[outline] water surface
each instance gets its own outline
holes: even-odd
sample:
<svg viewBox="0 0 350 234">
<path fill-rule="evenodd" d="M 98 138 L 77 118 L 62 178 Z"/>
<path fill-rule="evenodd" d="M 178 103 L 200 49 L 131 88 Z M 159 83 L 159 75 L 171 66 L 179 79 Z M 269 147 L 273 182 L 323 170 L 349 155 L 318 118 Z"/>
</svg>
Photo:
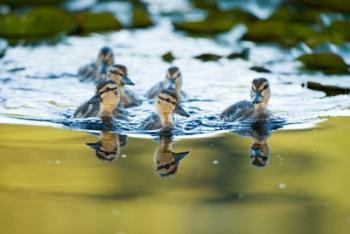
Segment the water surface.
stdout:
<svg viewBox="0 0 350 234">
<path fill-rule="evenodd" d="M 288 233 L 309 234 L 348 233 L 350 227 L 349 176 L 348 137 L 350 122 L 349 117 L 337 117 L 324 122 L 313 129 L 303 130 L 279 130 L 272 133 L 268 140 L 270 151 L 270 158 L 266 167 L 258 168 L 251 165 L 248 153 L 253 139 L 230 133 L 219 134 L 211 137 L 177 139 L 173 145 L 173 152 L 190 152 L 180 162 L 175 175 L 164 177 L 159 176 L 155 169 L 154 155 L 159 143 L 155 140 L 130 137 L 117 158 L 109 162 L 98 159 L 93 150 L 85 144 L 99 141 L 97 136 L 90 133 L 55 128 L 6 124 L 0 124 L 0 217 L 2 221 L 0 233 L 120 233 Z"/>
</svg>

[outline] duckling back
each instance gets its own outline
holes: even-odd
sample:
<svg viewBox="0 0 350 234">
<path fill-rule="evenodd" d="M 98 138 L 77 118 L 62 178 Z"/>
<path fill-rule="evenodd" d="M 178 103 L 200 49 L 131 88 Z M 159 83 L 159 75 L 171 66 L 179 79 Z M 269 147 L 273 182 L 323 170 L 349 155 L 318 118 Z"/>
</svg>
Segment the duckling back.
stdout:
<svg viewBox="0 0 350 234">
<path fill-rule="evenodd" d="M 94 117 L 98 115 L 100 109 L 99 104 L 99 99 L 94 96 L 88 101 L 84 103 L 80 106 L 77 109 L 74 113 L 73 116 L 75 118 L 85 118 Z"/>
<path fill-rule="evenodd" d="M 242 120 L 251 116 L 254 112 L 254 106 L 251 102 L 244 100 L 242 101 L 240 101 L 230 106 L 224 110 L 221 114 L 221 118 L 226 121 L 233 121 Z"/>
<path fill-rule="evenodd" d="M 161 120 L 158 114 L 153 113 L 155 114 L 153 114 L 143 121 L 140 127 L 143 130 L 156 130 L 162 128 Z"/>
</svg>

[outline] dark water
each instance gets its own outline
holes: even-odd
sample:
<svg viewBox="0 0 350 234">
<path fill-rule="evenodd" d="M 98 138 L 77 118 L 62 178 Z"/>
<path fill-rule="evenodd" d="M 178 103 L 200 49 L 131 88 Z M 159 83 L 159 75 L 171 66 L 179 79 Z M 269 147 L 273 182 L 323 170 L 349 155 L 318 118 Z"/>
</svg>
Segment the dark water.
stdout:
<svg viewBox="0 0 350 234">
<path fill-rule="evenodd" d="M 98 143 L 101 139 L 99 135 L 83 132 L 46 127 L 41 127 L 7 124 L 0 125 L 0 194 L 1 220 L 0 233 L 191 233 L 293 233 L 303 234 L 348 233 L 350 229 L 349 174 L 350 161 L 348 153 L 350 119 L 346 117 L 337 117 L 324 122 L 313 129 L 295 130 L 278 130 L 272 133 L 267 140 L 270 153 L 267 165 L 263 167 L 252 166 L 249 151 L 254 140 L 250 137 L 242 137 L 232 133 L 224 133 L 209 137 L 194 138 L 186 137 L 171 143 L 165 140 L 160 143 L 152 139 L 126 138 L 107 135 L 105 141 L 118 139 L 119 146 L 114 159 L 110 161 L 97 158 L 94 150 L 85 143 Z M 174 163 L 166 168 L 169 156 L 166 152 L 162 155 L 162 147 L 170 145 L 169 151 L 179 153 L 190 152 L 177 163 L 177 170 L 173 170 Z M 160 176 L 161 172 L 172 170 L 171 176 Z"/>
</svg>

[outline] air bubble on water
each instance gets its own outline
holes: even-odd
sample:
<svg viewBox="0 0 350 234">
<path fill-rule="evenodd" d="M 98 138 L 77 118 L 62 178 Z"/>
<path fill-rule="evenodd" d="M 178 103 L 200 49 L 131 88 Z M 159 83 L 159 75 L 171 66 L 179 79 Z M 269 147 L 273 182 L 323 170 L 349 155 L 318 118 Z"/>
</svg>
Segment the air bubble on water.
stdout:
<svg viewBox="0 0 350 234">
<path fill-rule="evenodd" d="M 121 155 L 121 158 L 126 158 L 127 156 L 128 155 L 125 154 Z"/>
<path fill-rule="evenodd" d="M 120 210 L 116 208 L 115 207 L 112 211 L 112 215 L 115 215 L 116 216 L 121 214 Z"/>
<path fill-rule="evenodd" d="M 220 162 L 218 160 L 214 160 L 212 163 L 215 165 L 216 165 Z"/>
<path fill-rule="evenodd" d="M 285 183 L 279 183 L 277 187 L 280 189 L 285 189 L 287 187 Z"/>
<path fill-rule="evenodd" d="M 62 162 L 59 160 L 55 160 L 56 165 L 57 164 L 60 164 Z"/>
</svg>

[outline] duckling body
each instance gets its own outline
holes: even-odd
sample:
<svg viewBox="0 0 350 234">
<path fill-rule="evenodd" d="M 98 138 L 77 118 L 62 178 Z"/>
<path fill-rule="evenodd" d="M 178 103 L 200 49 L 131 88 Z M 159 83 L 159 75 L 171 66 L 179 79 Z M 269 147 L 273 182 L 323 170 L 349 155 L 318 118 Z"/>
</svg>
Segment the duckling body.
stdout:
<svg viewBox="0 0 350 234">
<path fill-rule="evenodd" d="M 252 85 L 251 96 L 252 100 L 251 102 L 247 101 L 240 101 L 230 106 L 224 110 L 221 114 L 222 119 L 226 121 L 241 121 L 250 119 L 251 120 L 263 120 L 272 117 L 272 113 L 267 109 L 267 105 L 271 94 L 269 86 L 268 80 L 264 78 L 257 78 L 252 81 Z"/>
<path fill-rule="evenodd" d="M 149 99 L 155 98 L 162 90 L 167 89 L 174 91 L 178 97 L 178 98 L 185 97 L 185 93 L 181 90 L 183 81 L 182 75 L 180 69 L 177 67 L 173 66 L 168 69 L 164 80 L 157 83 L 153 86 L 151 88 L 146 94 L 145 96 Z"/>
<path fill-rule="evenodd" d="M 78 108 L 73 115 L 74 118 L 83 118 L 94 117 L 101 116 L 99 117 L 119 118 L 123 117 L 123 114 L 117 107 L 120 98 L 119 91 L 119 86 L 113 81 L 109 80 L 107 81 L 103 81 L 99 83 L 96 89 L 96 95 L 88 101 L 84 103 L 80 106 Z"/>
<path fill-rule="evenodd" d="M 178 102 L 177 94 L 170 90 L 162 90 L 157 96 L 156 100 L 156 104 L 157 114 L 153 114 L 149 117 L 142 123 L 141 128 L 145 130 L 154 130 L 163 128 L 170 127 L 170 128 L 174 126 L 174 119 L 173 114 L 175 113 L 189 118 L 189 114 L 182 108 Z"/>
<path fill-rule="evenodd" d="M 93 81 L 93 82 L 97 83 L 102 80 L 106 78 L 107 71 L 110 65 L 111 66 L 114 62 L 114 58 L 112 50 L 108 47 L 102 47 L 99 53 L 96 61 L 89 64 L 85 65 L 78 70 L 78 79 L 83 82 Z"/>
</svg>

